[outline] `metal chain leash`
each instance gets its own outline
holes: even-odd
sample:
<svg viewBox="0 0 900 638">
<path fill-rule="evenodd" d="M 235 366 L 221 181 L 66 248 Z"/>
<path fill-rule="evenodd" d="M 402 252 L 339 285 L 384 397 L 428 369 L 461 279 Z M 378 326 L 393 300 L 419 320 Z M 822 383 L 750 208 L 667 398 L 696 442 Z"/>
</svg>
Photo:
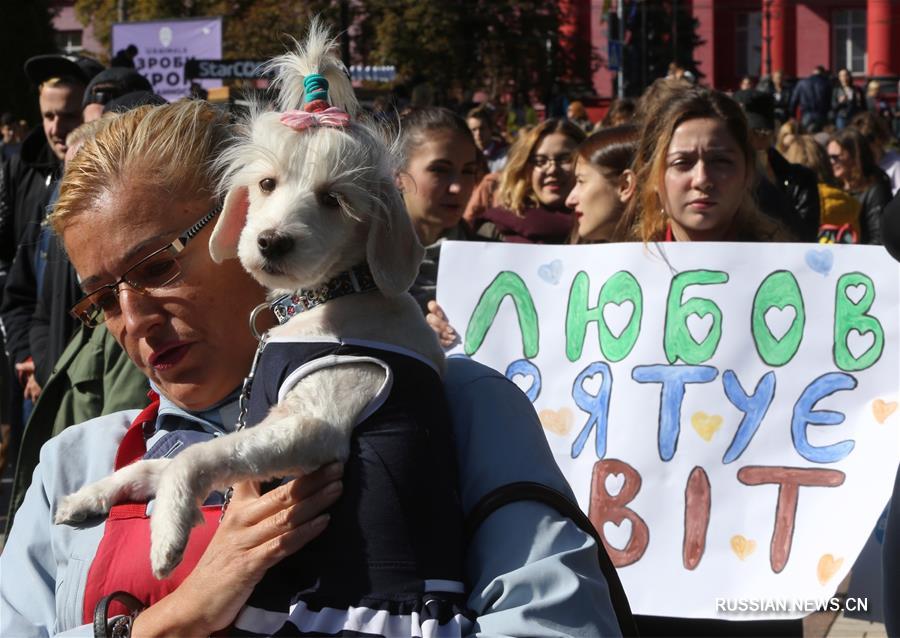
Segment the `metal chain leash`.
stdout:
<svg viewBox="0 0 900 638">
<path fill-rule="evenodd" d="M 239 407 L 239 414 L 237 422 L 236 431 L 242 431 L 246 426 L 246 419 L 249 407 L 249 402 L 252 384 L 261 355 L 266 345 L 268 338 L 268 332 L 261 335 L 257 349 L 255 353 L 251 368 L 244 380 L 238 403 Z"/>
</svg>

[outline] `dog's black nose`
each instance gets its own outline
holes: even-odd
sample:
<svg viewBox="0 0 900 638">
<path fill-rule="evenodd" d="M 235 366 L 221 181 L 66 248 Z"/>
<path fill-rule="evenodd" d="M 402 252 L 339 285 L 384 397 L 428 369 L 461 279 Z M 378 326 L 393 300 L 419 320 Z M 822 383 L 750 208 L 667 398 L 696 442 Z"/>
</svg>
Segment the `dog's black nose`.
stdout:
<svg viewBox="0 0 900 638">
<path fill-rule="evenodd" d="M 262 256 L 268 259 L 272 259 L 280 257 L 286 254 L 293 248 L 294 241 L 291 236 L 282 234 L 271 230 L 267 230 L 259 234 L 257 238 L 257 244 Z"/>
</svg>

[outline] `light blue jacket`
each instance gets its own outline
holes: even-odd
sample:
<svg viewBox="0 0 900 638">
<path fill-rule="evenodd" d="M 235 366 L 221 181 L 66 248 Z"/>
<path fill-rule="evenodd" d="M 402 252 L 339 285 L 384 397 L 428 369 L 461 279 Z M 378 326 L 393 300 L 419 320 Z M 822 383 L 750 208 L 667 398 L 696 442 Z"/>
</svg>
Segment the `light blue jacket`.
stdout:
<svg viewBox="0 0 900 638">
<path fill-rule="evenodd" d="M 618 636 L 619 632 L 593 539 L 549 507 L 533 502 L 516 502 L 497 510 L 483 522 L 467 551 L 466 570 L 473 587 L 467 603 L 477 615 L 474 636 Z M 82 624 L 83 595 L 87 574 L 103 532 L 103 521 L 77 528 L 52 525 L 53 504 L 62 496 L 110 474 L 117 446 L 138 411 L 132 410 L 101 417 L 67 429 L 45 445 L 32 482 L 0 558 L 0 636 L 15 638 L 33 636 L 92 636 L 91 626 Z M 533 408 L 517 387 L 498 373 L 472 361 L 450 359 L 445 382 L 453 419 L 464 511 L 469 511 L 485 493 L 508 482 L 539 481 L 571 496 L 571 490 L 555 464 Z"/>
</svg>

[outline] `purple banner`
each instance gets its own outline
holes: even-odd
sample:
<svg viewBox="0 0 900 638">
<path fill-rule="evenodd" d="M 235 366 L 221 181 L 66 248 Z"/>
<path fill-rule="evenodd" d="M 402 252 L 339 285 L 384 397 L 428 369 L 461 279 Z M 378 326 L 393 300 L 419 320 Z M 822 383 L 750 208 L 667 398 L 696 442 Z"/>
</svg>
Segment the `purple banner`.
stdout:
<svg viewBox="0 0 900 638">
<path fill-rule="evenodd" d="M 220 17 L 190 19 L 125 23 L 114 24 L 112 28 L 112 49 L 114 54 L 130 45 L 136 46 L 139 52 L 134 60 L 136 69 L 150 81 L 156 93 L 171 101 L 190 95 L 192 83 L 184 78 L 184 68 L 188 58 L 222 59 L 222 23 Z M 199 84 L 205 89 L 221 86 L 221 80 L 199 80 Z"/>
</svg>

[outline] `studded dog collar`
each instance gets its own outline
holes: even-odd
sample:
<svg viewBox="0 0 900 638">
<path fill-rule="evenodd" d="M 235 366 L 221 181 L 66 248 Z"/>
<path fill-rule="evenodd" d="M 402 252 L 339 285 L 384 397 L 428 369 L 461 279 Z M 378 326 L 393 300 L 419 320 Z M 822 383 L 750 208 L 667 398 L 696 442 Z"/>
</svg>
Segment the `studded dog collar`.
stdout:
<svg viewBox="0 0 900 638">
<path fill-rule="evenodd" d="M 369 268 L 366 263 L 362 263 L 338 275 L 322 285 L 310 290 L 301 290 L 278 298 L 270 303 L 270 307 L 280 324 L 284 324 L 291 318 L 301 312 L 307 311 L 332 299 L 353 293 L 366 292 L 377 290 L 377 286 Z"/>
</svg>

